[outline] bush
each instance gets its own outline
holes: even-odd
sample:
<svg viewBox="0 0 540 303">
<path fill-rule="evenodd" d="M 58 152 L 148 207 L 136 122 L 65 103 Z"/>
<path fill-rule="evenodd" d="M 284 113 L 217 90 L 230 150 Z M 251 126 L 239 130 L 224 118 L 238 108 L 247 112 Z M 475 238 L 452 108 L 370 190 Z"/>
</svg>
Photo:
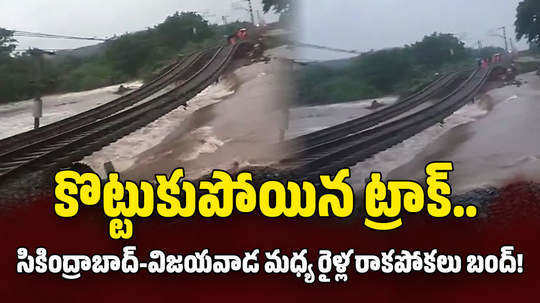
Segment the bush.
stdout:
<svg viewBox="0 0 540 303">
<path fill-rule="evenodd" d="M 148 79 L 152 77 L 155 71 L 160 69 L 180 54 L 186 54 L 204 48 L 216 45 L 225 41 L 224 35 L 228 35 L 244 24 L 236 23 L 225 26 L 211 25 L 199 15 L 193 12 L 177 12 L 155 27 L 139 32 L 126 34 L 105 43 L 103 52 L 82 59 L 68 56 L 51 59 L 44 59 L 29 55 L 30 51 L 16 57 L 10 57 L 9 53 L 14 47 L 9 31 L 0 31 L 0 65 L 0 102 L 9 102 L 33 97 L 39 91 L 43 93 L 53 93 L 86 90 L 119 83 L 137 78 Z M 42 64 L 41 73 L 39 68 Z"/>
<path fill-rule="evenodd" d="M 425 37 L 422 41 L 399 48 L 388 49 L 366 53 L 356 58 L 325 63 L 311 64 L 297 72 L 297 84 L 300 92 L 298 104 L 303 105 L 333 102 L 342 102 L 381 97 L 388 94 L 410 93 L 411 88 L 420 87 L 433 80 L 434 74 L 462 69 L 466 66 L 471 67 L 475 65 L 475 58 L 487 57 L 502 50 L 491 47 L 478 50 L 467 49 L 462 42 L 450 34 L 435 33 Z"/>
</svg>

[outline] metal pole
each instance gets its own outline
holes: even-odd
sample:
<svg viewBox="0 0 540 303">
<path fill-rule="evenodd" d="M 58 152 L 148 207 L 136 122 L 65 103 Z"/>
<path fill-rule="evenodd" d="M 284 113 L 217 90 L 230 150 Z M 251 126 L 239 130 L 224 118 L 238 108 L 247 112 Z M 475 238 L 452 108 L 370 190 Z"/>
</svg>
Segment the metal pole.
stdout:
<svg viewBox="0 0 540 303">
<path fill-rule="evenodd" d="M 248 2 L 250 15 L 251 16 L 251 20 L 252 24 L 256 25 L 255 24 L 255 19 L 254 15 L 253 8 L 251 0 L 245 0 Z"/>
<path fill-rule="evenodd" d="M 510 47 L 512 50 L 513 53 L 515 49 L 516 49 L 513 42 L 512 38 L 509 39 L 510 43 Z"/>
<path fill-rule="evenodd" d="M 506 27 L 504 26 L 500 28 L 503 30 L 503 36 L 505 43 L 505 49 L 508 54 L 508 44 L 506 32 Z"/>
</svg>

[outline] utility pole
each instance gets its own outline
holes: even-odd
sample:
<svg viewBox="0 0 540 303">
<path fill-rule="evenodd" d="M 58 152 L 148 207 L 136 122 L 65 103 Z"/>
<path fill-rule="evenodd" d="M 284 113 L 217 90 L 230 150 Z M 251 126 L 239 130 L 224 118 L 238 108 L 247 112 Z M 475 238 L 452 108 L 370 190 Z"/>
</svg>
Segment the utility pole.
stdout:
<svg viewBox="0 0 540 303">
<path fill-rule="evenodd" d="M 506 26 L 504 26 L 498 29 L 502 29 L 503 31 L 503 36 L 505 43 L 505 49 L 508 54 L 508 42 L 506 32 Z"/>
<path fill-rule="evenodd" d="M 222 16 L 223 25 L 227 25 L 228 23 L 227 17 L 229 16 Z"/>
<path fill-rule="evenodd" d="M 477 41 L 478 45 L 478 48 L 479 50 L 483 48 L 481 40 L 479 40 Z"/>
<path fill-rule="evenodd" d="M 513 42 L 512 38 L 509 39 L 510 45 L 510 47 L 513 53 L 514 52 L 517 50 Z"/>
<path fill-rule="evenodd" d="M 253 9 L 252 2 L 251 0 L 246 0 L 248 3 L 248 7 L 250 8 L 248 8 L 250 15 L 252 24 L 256 25 L 255 24 L 255 20 L 254 13 Z"/>
</svg>

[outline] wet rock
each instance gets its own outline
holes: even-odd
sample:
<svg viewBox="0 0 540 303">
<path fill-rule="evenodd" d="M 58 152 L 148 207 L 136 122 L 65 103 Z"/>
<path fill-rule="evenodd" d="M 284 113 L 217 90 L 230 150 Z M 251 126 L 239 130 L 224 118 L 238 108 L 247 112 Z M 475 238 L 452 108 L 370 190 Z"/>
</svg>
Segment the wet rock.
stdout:
<svg viewBox="0 0 540 303">
<path fill-rule="evenodd" d="M 368 109 L 373 110 L 377 109 L 381 107 L 384 107 L 385 105 L 381 103 L 376 100 L 373 100 L 370 106 L 366 107 Z"/>
<path fill-rule="evenodd" d="M 115 94 L 119 94 L 120 95 L 124 94 L 129 91 L 133 89 L 129 88 L 128 88 L 123 85 L 120 85 L 116 92 L 115 93 Z"/>
</svg>

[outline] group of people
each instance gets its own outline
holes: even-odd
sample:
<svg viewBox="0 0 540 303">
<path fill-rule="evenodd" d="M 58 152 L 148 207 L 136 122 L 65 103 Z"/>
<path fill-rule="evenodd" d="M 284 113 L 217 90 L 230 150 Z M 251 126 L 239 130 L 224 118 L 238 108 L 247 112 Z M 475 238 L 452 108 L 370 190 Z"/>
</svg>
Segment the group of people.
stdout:
<svg viewBox="0 0 540 303">
<path fill-rule="evenodd" d="M 238 30 L 233 34 L 228 36 L 227 39 L 228 43 L 232 45 L 237 43 L 240 40 L 246 40 L 247 38 L 247 30 L 246 28 L 242 28 Z"/>
<path fill-rule="evenodd" d="M 482 68 L 487 68 L 490 64 L 494 63 L 494 64 L 503 62 L 502 61 L 502 55 L 498 53 L 490 57 L 482 58 L 480 58 L 476 61 L 478 62 L 478 66 Z"/>
</svg>

